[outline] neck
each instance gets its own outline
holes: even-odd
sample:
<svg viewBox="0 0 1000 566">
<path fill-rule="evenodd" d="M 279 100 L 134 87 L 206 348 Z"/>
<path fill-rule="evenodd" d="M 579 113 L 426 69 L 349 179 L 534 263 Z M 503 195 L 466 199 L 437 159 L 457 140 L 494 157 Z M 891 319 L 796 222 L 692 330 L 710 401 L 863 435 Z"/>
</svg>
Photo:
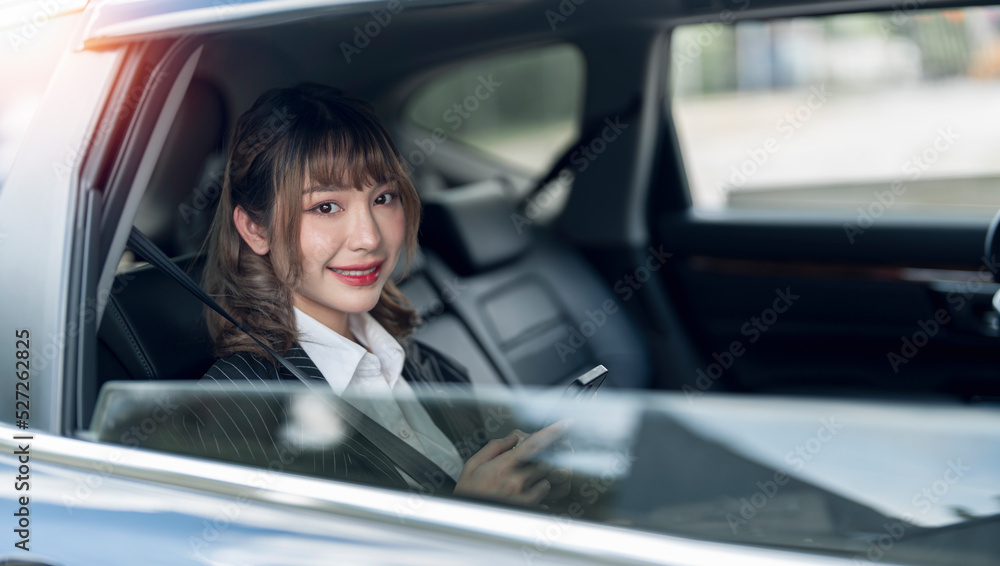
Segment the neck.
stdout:
<svg viewBox="0 0 1000 566">
<path fill-rule="evenodd" d="M 349 329 L 349 314 L 344 312 L 332 312 L 327 309 L 317 309 L 311 301 L 297 295 L 293 297 L 293 305 L 301 311 L 335 332 L 348 339 L 360 345 L 360 343 Z"/>
</svg>

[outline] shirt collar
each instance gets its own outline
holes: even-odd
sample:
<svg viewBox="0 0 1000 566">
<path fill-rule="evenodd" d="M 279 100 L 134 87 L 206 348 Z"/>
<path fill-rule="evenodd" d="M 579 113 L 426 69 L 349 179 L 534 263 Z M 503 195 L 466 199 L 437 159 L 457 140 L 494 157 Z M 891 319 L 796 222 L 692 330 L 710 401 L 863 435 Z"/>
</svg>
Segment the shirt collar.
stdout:
<svg viewBox="0 0 1000 566">
<path fill-rule="evenodd" d="M 390 387 L 394 386 L 396 381 L 401 375 L 405 357 L 404 349 L 394 337 L 368 312 L 364 312 L 357 314 L 349 314 L 349 329 L 360 342 L 378 358 L 384 375 Z"/>
<path fill-rule="evenodd" d="M 361 345 L 334 331 L 294 306 L 295 315 L 300 344 L 338 395 L 342 394 L 350 382 L 366 354 L 373 354 L 380 366 L 381 373 L 391 388 L 395 385 L 401 374 L 405 357 L 403 348 L 393 336 L 368 312 L 348 314 L 349 331 L 360 341 Z"/>
</svg>

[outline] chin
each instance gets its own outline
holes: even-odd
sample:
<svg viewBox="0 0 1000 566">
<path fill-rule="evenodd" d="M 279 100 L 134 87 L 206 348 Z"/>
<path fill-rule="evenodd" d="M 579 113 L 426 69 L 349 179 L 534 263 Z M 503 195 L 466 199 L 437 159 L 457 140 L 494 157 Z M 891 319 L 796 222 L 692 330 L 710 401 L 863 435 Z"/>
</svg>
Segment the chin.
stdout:
<svg viewBox="0 0 1000 566">
<path fill-rule="evenodd" d="M 348 304 L 342 305 L 341 311 L 349 313 L 358 314 L 370 311 L 377 305 L 380 295 L 371 300 L 367 301 L 359 301 Z"/>
</svg>

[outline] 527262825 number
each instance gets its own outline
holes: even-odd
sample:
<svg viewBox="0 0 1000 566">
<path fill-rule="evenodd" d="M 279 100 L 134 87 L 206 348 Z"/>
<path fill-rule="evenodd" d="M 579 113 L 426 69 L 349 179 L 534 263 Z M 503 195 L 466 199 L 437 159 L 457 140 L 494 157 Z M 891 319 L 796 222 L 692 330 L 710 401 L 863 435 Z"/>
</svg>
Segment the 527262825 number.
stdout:
<svg viewBox="0 0 1000 566">
<path fill-rule="evenodd" d="M 15 385 L 15 413 L 16 425 L 23 430 L 29 428 L 30 416 L 30 332 L 26 329 L 15 331 L 15 374 L 17 378 Z"/>
</svg>

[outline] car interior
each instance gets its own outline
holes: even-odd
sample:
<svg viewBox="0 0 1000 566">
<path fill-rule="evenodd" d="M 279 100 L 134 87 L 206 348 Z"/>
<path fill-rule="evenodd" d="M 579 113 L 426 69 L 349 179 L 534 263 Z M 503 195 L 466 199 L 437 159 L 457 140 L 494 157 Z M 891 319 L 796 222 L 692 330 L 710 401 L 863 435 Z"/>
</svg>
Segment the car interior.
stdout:
<svg viewBox="0 0 1000 566">
<path fill-rule="evenodd" d="M 441 150 L 441 171 L 429 159 L 413 177 L 422 199 L 421 249 L 405 277 L 400 268 L 393 274 L 424 320 L 415 337 L 453 356 L 468 368 L 473 383 L 545 386 L 563 384 L 600 362 L 613 369 L 615 376 L 608 384 L 616 387 L 643 388 L 653 386 L 651 357 L 642 331 L 630 315 L 602 316 L 599 338 L 571 347 L 571 332 L 616 295 L 587 257 L 553 228 L 530 220 L 523 227 L 512 221 L 531 178 L 523 171 L 494 160 L 487 165 L 448 160 Z M 135 225 L 197 280 L 200 276 L 203 243 L 212 217 L 224 167 L 227 129 L 256 96 L 266 88 L 312 80 L 333 84 L 376 103 L 389 127 L 398 133 L 413 129 L 390 104 L 400 104 L 416 82 L 457 63 L 453 61 L 432 62 L 415 77 L 393 68 L 394 50 L 366 53 L 374 62 L 344 67 L 329 27 L 311 21 L 262 32 L 247 32 L 207 38 L 199 65 L 187 89 L 135 217 Z M 120 379 L 198 379 L 214 360 L 199 300 L 151 266 L 127 259 L 121 262 L 98 334 L 97 384 Z M 455 58 L 454 45 L 440 45 L 441 54 Z M 505 51 L 522 48 L 513 37 Z M 407 149 L 405 133 L 399 133 L 398 145 Z M 351 28 L 347 21 L 334 20 L 332 26 Z M 329 58 L 315 58 L 317 50 L 329 51 Z"/>
<path fill-rule="evenodd" d="M 843 219 L 813 214 L 734 209 L 708 215 L 694 211 L 670 109 L 670 29 L 718 13 L 708 3 L 587 5 L 561 20 L 548 19 L 538 3 L 478 3 L 449 11 L 421 5 L 395 15 L 408 23 L 363 42 L 372 14 L 333 14 L 189 36 L 174 45 L 170 39 L 151 39 L 138 59 L 171 77 L 197 49 L 197 63 L 134 215 L 134 224 L 196 279 L 225 161 L 227 136 L 236 119 L 264 89 L 310 81 L 334 85 L 372 102 L 408 159 L 423 207 L 419 254 L 408 274 L 394 274 L 425 321 L 415 336 L 462 362 L 476 385 L 551 386 L 565 383 L 599 362 L 611 370 L 606 386 L 621 388 L 923 398 L 988 401 L 1000 394 L 992 294 L 1000 286 L 989 280 L 972 291 L 963 286 L 981 267 L 987 221 L 896 219 L 873 225 L 857 244 L 843 238 Z M 100 384 L 121 379 L 198 379 L 214 360 L 198 300 L 156 270 L 116 248 L 107 259 L 119 265 L 98 333 L 95 367 L 85 379 L 77 422 L 85 428 Z M 439 141 L 415 117 L 414 104 L 434 97 L 436 85 L 454 74 L 469 79 L 494 77 L 499 105 L 527 105 L 545 97 L 545 90 L 503 87 L 511 58 L 528 58 L 554 50 L 570 51 L 580 66 L 577 100 L 539 103 L 574 107 L 574 125 L 559 144 L 549 144 L 539 167 L 525 167 L 452 138 Z M 525 200 L 563 154 L 584 143 L 588 126 L 623 117 L 617 136 L 585 165 L 576 165 L 564 194 L 526 216 Z M 899 372 L 886 363 L 886 353 L 943 307 L 955 320 Z M 797 301 L 777 323 L 763 326 L 749 344 L 745 326 L 775 301 L 776 291 Z M 113 212 L 125 206 L 109 206 L 104 250 L 122 228 Z M 110 203 L 125 202 L 127 190 L 108 172 Z M 946 299 L 957 287 L 968 300 L 957 309 Z M 123 81 L 151 82 L 150 73 L 123 73 Z M 726 357 L 731 344 L 742 340 L 746 354 Z M 438 116 L 462 100 L 438 99 Z M 846 10 L 832 3 L 823 14 Z M 806 9 L 789 5 L 784 12 L 794 14 Z M 601 311 L 610 300 L 618 312 Z"/>
<path fill-rule="evenodd" d="M 927 519 L 912 524 L 892 560 L 992 564 L 997 543 L 992 410 L 1000 399 L 1000 260 L 1000 220 L 991 130 L 989 102 L 1000 95 L 1000 8 L 927 1 L 916 11 L 881 1 L 811 3 L 785 0 L 468 1 L 432 0 L 381 13 L 375 3 L 218 2 L 212 22 L 198 3 L 112 3 L 99 9 L 82 51 L 109 49 L 100 62 L 114 77 L 104 98 L 78 172 L 81 195 L 62 267 L 71 335 L 55 373 L 65 389 L 52 391 L 55 428 L 81 448 L 65 460 L 83 468 L 85 449 L 147 448 L 132 454 L 192 464 L 169 481 L 193 494 L 208 483 L 183 484 L 211 467 L 213 481 L 234 468 L 275 471 L 272 456 L 304 430 L 323 432 L 300 446 L 307 457 L 277 471 L 347 482 L 331 488 L 371 500 L 333 456 L 344 430 L 306 394 L 222 383 L 217 391 L 198 381 L 215 360 L 201 301 L 125 244 L 132 228 L 140 230 L 197 282 L 205 272 L 205 243 L 222 185 L 232 127 L 262 92 L 309 81 L 335 86 L 370 102 L 393 136 L 421 198 L 422 217 L 415 261 L 391 274 L 423 320 L 414 336 L 468 369 L 475 411 L 495 401 L 512 418 L 501 426 L 533 430 L 559 413 L 550 403 L 571 380 L 600 363 L 609 370 L 597 405 L 575 405 L 574 482 L 591 489 L 593 514 L 571 518 L 604 521 L 608 531 L 661 532 L 746 551 L 788 550 L 858 556 L 917 505 L 904 481 L 939 486 L 937 465 L 974 454 L 976 473 Z M 305 504 L 274 489 L 257 491 L 261 505 Z M 189 405 L 152 425 L 163 399 L 180 399 Z M 156 478 L 171 471 L 139 463 L 124 472 Z M 457 408 L 441 388 L 437 402 Z M 963 169 L 972 159 L 989 167 Z"/>
</svg>

